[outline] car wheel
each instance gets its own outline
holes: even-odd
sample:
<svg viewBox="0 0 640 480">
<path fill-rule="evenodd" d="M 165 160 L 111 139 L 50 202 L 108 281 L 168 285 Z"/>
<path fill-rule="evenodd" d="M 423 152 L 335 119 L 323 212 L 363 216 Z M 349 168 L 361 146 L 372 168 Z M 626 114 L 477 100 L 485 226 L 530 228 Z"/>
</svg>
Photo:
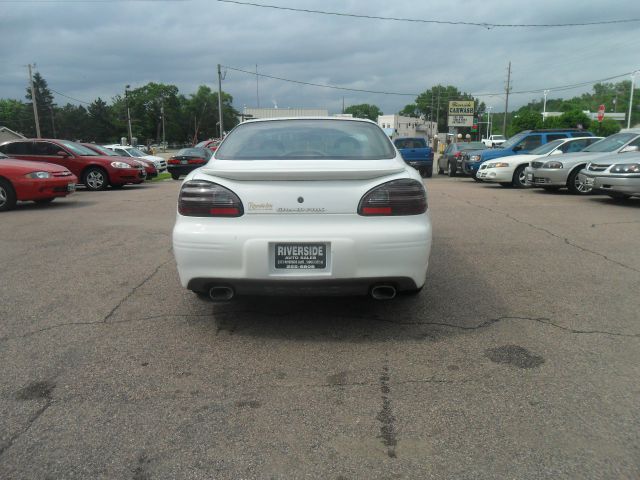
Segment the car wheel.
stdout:
<svg viewBox="0 0 640 480">
<path fill-rule="evenodd" d="M 50 197 L 52 198 L 48 198 L 36 200 L 35 201 L 36 204 L 48 204 L 52 202 L 55 198 L 56 197 Z"/>
<path fill-rule="evenodd" d="M 560 187 L 556 187 L 548 186 L 547 187 L 543 187 L 544 190 L 548 192 L 555 192 L 559 191 Z"/>
<path fill-rule="evenodd" d="M 425 177 L 430 178 L 432 177 L 433 170 L 433 166 L 429 166 L 431 167 L 427 167 L 424 171 Z"/>
<path fill-rule="evenodd" d="M 518 188 L 524 188 L 527 186 L 526 179 L 526 175 L 525 171 L 526 165 L 521 165 L 517 167 L 514 173 L 512 183 L 513 187 Z"/>
<path fill-rule="evenodd" d="M 573 194 L 578 195 L 586 195 L 592 193 L 592 187 L 586 185 L 581 182 L 578 175 L 580 167 L 575 169 L 570 174 L 567 181 L 567 187 L 569 191 Z"/>
<path fill-rule="evenodd" d="M 178 180 L 180 179 L 180 175 L 179 174 L 171 173 L 171 178 L 174 180 Z"/>
<path fill-rule="evenodd" d="M 88 190 L 98 191 L 103 190 L 107 187 L 108 183 L 108 178 L 107 174 L 103 169 L 96 167 L 90 167 L 84 174 L 83 178 L 83 182 Z"/>
<path fill-rule="evenodd" d="M 0 178 L 0 211 L 5 211 L 10 210 L 16 206 L 17 200 L 15 192 L 11 184 L 6 180 Z"/>
<path fill-rule="evenodd" d="M 625 201 L 631 197 L 632 196 L 620 193 L 607 193 L 608 196 L 617 201 Z"/>
<path fill-rule="evenodd" d="M 473 180 L 480 183 L 481 182 L 483 181 L 477 177 L 477 174 L 473 174 L 472 176 Z"/>
<path fill-rule="evenodd" d="M 449 177 L 455 177 L 456 175 L 457 166 L 456 165 L 454 162 L 450 161 L 448 164 L 448 168 L 447 172 Z"/>
<path fill-rule="evenodd" d="M 438 162 L 438 174 L 441 175 L 445 173 L 444 170 L 440 164 L 440 162 Z"/>
</svg>

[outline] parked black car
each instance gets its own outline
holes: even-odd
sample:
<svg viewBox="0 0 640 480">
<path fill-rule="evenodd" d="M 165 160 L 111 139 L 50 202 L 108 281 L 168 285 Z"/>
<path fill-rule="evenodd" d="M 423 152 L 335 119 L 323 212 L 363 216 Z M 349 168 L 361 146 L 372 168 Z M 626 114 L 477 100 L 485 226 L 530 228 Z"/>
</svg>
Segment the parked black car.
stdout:
<svg viewBox="0 0 640 480">
<path fill-rule="evenodd" d="M 212 156 L 213 152 L 207 148 L 200 148 L 193 147 L 189 148 L 184 148 L 178 151 L 178 153 L 170 158 L 167 162 L 168 171 L 174 180 L 179 180 L 181 175 L 185 175 L 207 163 Z"/>
<path fill-rule="evenodd" d="M 438 160 L 438 173 L 441 174 L 447 173 L 450 177 L 454 177 L 458 173 L 463 173 L 462 166 L 463 153 L 474 150 L 482 150 L 488 148 L 483 142 L 478 141 L 476 142 L 459 142 L 448 145 Z"/>
</svg>

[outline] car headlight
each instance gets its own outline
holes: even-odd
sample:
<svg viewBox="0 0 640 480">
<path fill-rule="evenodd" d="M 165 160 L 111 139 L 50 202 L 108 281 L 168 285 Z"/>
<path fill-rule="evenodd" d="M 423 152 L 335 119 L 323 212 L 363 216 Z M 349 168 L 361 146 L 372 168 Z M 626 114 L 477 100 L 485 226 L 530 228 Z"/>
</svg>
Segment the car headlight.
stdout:
<svg viewBox="0 0 640 480">
<path fill-rule="evenodd" d="M 610 172 L 613 173 L 640 173 L 640 164 L 617 164 L 612 166 Z"/>
<path fill-rule="evenodd" d="M 472 155 L 471 157 L 470 155 L 470 160 L 474 162 L 478 161 L 482 158 L 481 157 L 480 155 Z"/>
<path fill-rule="evenodd" d="M 133 168 L 130 164 L 122 162 L 114 161 L 115 162 L 111 162 L 111 166 L 115 168 L 128 169 Z"/>
<path fill-rule="evenodd" d="M 49 172 L 43 171 L 37 171 L 24 175 L 28 178 L 35 179 L 44 179 L 51 178 L 51 174 Z"/>
<path fill-rule="evenodd" d="M 557 169 L 561 169 L 563 168 L 563 164 L 561 162 L 555 161 L 548 161 L 543 164 L 542 168 Z"/>
<path fill-rule="evenodd" d="M 497 168 L 502 168 L 509 167 L 510 165 L 509 163 L 503 162 L 499 162 L 494 164 L 494 166 Z"/>
</svg>

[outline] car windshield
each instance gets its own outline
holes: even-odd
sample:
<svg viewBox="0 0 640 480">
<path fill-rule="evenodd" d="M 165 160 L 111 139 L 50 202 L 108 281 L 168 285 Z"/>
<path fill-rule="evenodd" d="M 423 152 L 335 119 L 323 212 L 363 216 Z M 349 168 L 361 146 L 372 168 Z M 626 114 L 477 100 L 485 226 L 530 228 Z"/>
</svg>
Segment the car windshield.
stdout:
<svg viewBox="0 0 640 480">
<path fill-rule="evenodd" d="M 146 156 L 146 154 L 136 148 L 131 148 L 127 149 L 130 154 L 136 157 L 142 157 Z"/>
<path fill-rule="evenodd" d="M 465 143 L 459 144 L 458 150 L 478 150 L 485 149 L 487 148 L 485 144 L 481 142 L 468 142 L 470 143 Z"/>
<path fill-rule="evenodd" d="M 4 154 L 0 152 L 0 159 L 3 159 L 10 158 Z"/>
<path fill-rule="evenodd" d="M 499 148 L 503 148 L 508 149 L 514 146 L 526 137 L 527 133 L 521 133 L 512 137 L 500 145 L 496 147 Z"/>
<path fill-rule="evenodd" d="M 205 158 L 209 158 L 212 154 L 210 150 L 203 148 L 194 147 L 192 148 L 187 148 L 179 150 L 176 156 L 185 156 Z"/>
<path fill-rule="evenodd" d="M 350 120 L 308 119 L 292 119 L 288 120 L 274 120 L 242 123 L 232 131 L 219 147 L 215 155 L 216 159 L 231 160 L 294 159 L 323 159 L 374 160 L 395 158 L 395 152 L 388 138 L 378 126 L 369 122 Z"/>
<path fill-rule="evenodd" d="M 583 149 L 582 152 L 612 152 L 617 150 L 633 139 L 639 136 L 637 133 L 617 133 L 603 139 Z"/>
<path fill-rule="evenodd" d="M 92 145 L 91 147 L 86 147 L 88 148 L 96 151 L 100 154 L 106 156 L 119 156 L 118 154 L 111 150 L 107 148 L 96 145 Z"/>
<path fill-rule="evenodd" d="M 74 153 L 81 156 L 99 156 L 99 154 L 92 150 L 77 143 L 69 141 L 59 141 L 63 146 Z"/>
<path fill-rule="evenodd" d="M 554 150 L 559 146 L 566 140 L 563 139 L 558 139 L 547 143 L 533 150 L 529 153 L 533 155 L 541 155 L 549 153 Z"/>
</svg>

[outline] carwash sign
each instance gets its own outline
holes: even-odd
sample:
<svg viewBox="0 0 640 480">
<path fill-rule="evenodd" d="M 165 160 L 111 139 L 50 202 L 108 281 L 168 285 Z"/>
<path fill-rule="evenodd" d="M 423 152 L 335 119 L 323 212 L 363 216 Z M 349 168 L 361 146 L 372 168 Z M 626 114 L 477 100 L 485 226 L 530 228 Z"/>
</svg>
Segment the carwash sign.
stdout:
<svg viewBox="0 0 640 480">
<path fill-rule="evenodd" d="M 472 100 L 467 100 L 463 101 L 449 101 L 448 120 L 448 127 L 472 127 L 474 123 L 475 102 Z"/>
</svg>

